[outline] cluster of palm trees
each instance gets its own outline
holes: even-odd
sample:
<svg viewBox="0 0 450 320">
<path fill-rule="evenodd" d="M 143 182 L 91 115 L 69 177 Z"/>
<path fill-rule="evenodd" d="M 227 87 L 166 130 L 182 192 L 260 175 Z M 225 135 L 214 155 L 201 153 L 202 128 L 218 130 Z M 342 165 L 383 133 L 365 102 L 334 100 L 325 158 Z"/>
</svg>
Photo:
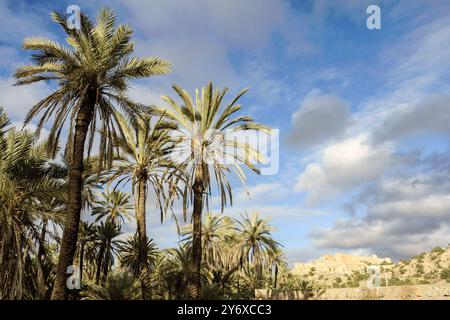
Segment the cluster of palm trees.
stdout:
<svg viewBox="0 0 450 320">
<path fill-rule="evenodd" d="M 227 90 L 214 89 L 210 83 L 192 96 L 178 85 L 173 86 L 177 98 L 162 96 L 163 106 L 150 106 L 132 101 L 126 94 L 131 80 L 170 73 L 171 63 L 157 57 L 137 58 L 133 56 L 134 44 L 131 40 L 132 30 L 128 25 L 116 25 L 114 11 L 104 7 L 95 22 L 82 12 L 80 30 L 67 28 L 65 14 L 52 11 L 51 16 L 65 31 L 67 45 L 39 37 L 24 39 L 23 48 L 32 51 L 32 64 L 18 68 L 15 73 L 16 85 L 25 85 L 42 81 L 55 83 L 54 91 L 31 108 L 25 119 L 25 125 L 38 118 L 35 132 L 11 128 L 6 114 L 0 110 L 0 299 L 135 299 L 199 298 L 212 296 L 235 297 L 249 294 L 253 288 L 277 284 L 279 268 L 286 268 L 280 245 L 271 237 L 272 227 L 256 213 L 238 220 L 218 215 L 206 214 L 213 187 L 217 187 L 222 209 L 232 202 L 232 190 L 228 177 L 233 172 L 245 182 L 244 166 L 259 174 L 256 166 L 263 158 L 249 142 L 227 140 L 226 130 L 236 133 L 257 130 L 271 132 L 269 128 L 257 123 L 249 116 L 239 115 L 241 107 L 238 101 L 247 90 L 242 91 L 227 104 L 222 103 Z M 193 222 L 180 228 L 182 239 L 178 248 L 159 251 L 148 235 L 146 219 L 150 197 L 157 207 L 162 221 L 169 215 L 177 220 L 174 203 L 180 202 L 183 219 Z M 67 285 L 69 268 L 74 265 L 79 266 L 80 289 L 70 290 Z M 234 160 L 231 164 L 222 162 L 216 149 L 218 142 Z M 122 225 L 136 222 L 136 233 L 125 239 Z M 40 130 L 48 123 L 52 124 L 45 140 L 39 140 Z M 60 153 L 60 140 L 66 140 L 65 147 Z M 174 153 L 188 156 L 173 157 Z M 121 191 L 128 188 L 131 194 Z"/>
</svg>

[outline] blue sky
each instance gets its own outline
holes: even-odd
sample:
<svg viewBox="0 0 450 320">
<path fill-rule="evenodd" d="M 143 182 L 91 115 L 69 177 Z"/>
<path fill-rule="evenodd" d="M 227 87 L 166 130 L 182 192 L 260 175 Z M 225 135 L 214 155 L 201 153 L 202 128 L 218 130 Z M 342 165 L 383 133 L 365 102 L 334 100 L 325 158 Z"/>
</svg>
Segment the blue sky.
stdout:
<svg viewBox="0 0 450 320">
<path fill-rule="evenodd" d="M 144 103 L 158 103 L 160 94 L 172 94 L 170 86 L 174 82 L 192 91 L 213 79 L 215 85 L 230 87 L 229 98 L 246 86 L 251 89 L 242 101 L 245 110 L 261 122 L 280 129 L 280 170 L 276 176 L 248 176 L 249 198 L 238 181 L 234 180 L 236 199 L 233 207 L 226 209 L 225 214 L 237 216 L 244 211 L 257 211 L 270 218 L 278 230 L 273 234 L 284 246 L 290 262 L 307 260 L 338 251 L 402 258 L 450 243 L 450 88 L 450 1 L 370 1 L 360 0 L 324 1 L 243 0 L 209 1 L 156 0 L 152 1 L 0 1 L 0 103 L 18 125 L 30 107 L 53 89 L 52 85 L 37 85 L 30 87 L 12 87 L 11 73 L 29 58 L 19 47 L 24 37 L 41 35 L 63 41 L 62 33 L 47 15 L 51 9 L 65 10 L 68 5 L 75 4 L 92 15 L 104 4 L 117 10 L 119 22 L 129 24 L 135 29 L 136 54 L 142 56 L 162 56 L 173 63 L 173 74 L 134 83 L 130 96 Z M 161 247 L 172 246 L 178 240 L 173 222 L 168 220 L 162 226 L 153 210 L 150 214 L 149 233 Z M 366 28 L 368 4 L 380 5 L 382 30 L 370 30 Z"/>
</svg>

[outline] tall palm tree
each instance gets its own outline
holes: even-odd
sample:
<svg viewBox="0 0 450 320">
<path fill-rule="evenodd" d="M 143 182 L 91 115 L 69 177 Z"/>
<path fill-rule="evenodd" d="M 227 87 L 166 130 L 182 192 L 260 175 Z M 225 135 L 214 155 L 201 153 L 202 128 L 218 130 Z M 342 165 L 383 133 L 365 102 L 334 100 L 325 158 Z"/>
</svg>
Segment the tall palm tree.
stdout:
<svg viewBox="0 0 450 320">
<path fill-rule="evenodd" d="M 142 115 L 137 121 L 137 126 L 130 126 L 123 116 L 119 114 L 117 116 L 119 127 L 123 137 L 117 140 L 120 154 L 116 159 L 111 174 L 111 181 L 116 180 L 118 184 L 131 183 L 133 194 L 135 198 L 135 213 L 140 250 L 139 259 L 141 265 L 139 268 L 143 300 L 151 299 L 150 284 L 150 271 L 147 259 L 148 254 L 147 249 L 146 210 L 147 196 L 149 188 L 154 192 L 162 220 L 173 198 L 177 193 L 176 181 L 172 181 L 177 176 L 170 173 L 175 169 L 167 157 L 173 145 L 166 129 L 162 128 L 169 126 L 159 119 L 152 124 L 152 118 L 148 115 Z M 169 191 L 165 192 L 164 187 Z"/>
<path fill-rule="evenodd" d="M 270 257 L 275 256 L 280 244 L 272 238 L 272 232 L 276 230 L 269 224 L 269 220 L 261 218 L 260 217 L 258 212 L 254 212 L 250 217 L 248 214 L 242 215 L 242 221 L 237 220 L 238 229 L 237 232 L 236 247 L 239 251 L 248 266 L 254 267 L 258 279 L 262 279 L 262 269 L 270 263 Z"/>
<path fill-rule="evenodd" d="M 103 165 L 111 165 L 113 150 L 112 142 L 115 135 L 116 111 L 120 110 L 132 121 L 142 109 L 141 105 L 135 103 L 126 96 L 129 81 L 133 79 L 165 74 L 169 73 L 169 63 L 159 58 L 139 58 L 131 57 L 134 50 L 134 43 L 130 41 L 132 30 L 128 25 L 115 26 L 115 12 L 107 8 L 103 8 L 99 12 L 96 23 L 83 13 L 81 15 L 81 30 L 69 29 L 66 24 L 67 14 L 52 12 L 51 16 L 63 29 L 66 34 L 69 47 L 45 38 L 28 38 L 24 40 L 23 49 L 36 51 L 32 54 L 34 64 L 18 68 L 15 73 L 16 85 L 22 85 L 42 81 L 56 80 L 59 86 L 55 91 L 32 107 L 25 120 L 27 124 L 41 112 L 44 112 L 38 124 L 39 131 L 50 118 L 54 120 L 49 136 L 48 151 L 55 154 L 59 138 L 67 118 L 71 118 L 67 148 L 69 157 L 68 206 L 52 299 L 63 299 L 67 297 L 66 284 L 66 271 L 68 266 L 72 264 L 75 252 L 82 201 L 81 197 L 84 153 L 86 144 L 88 156 L 93 145 L 95 132 L 100 131 L 99 146 L 99 162 Z"/>
<path fill-rule="evenodd" d="M 109 191 L 111 190 L 107 190 L 101 194 L 103 199 L 97 201 L 95 205 L 92 209 L 92 215 L 96 217 L 96 222 L 97 222 L 104 218 L 114 223 L 119 225 L 127 220 L 130 221 L 132 216 L 129 211 L 133 209 L 133 207 L 130 203 L 130 195 L 124 192 L 117 190 Z"/>
<path fill-rule="evenodd" d="M 238 134 L 250 130 L 269 130 L 265 127 L 255 122 L 250 116 L 236 116 L 241 107 L 236 101 L 248 90 L 243 90 L 224 107 L 221 104 L 227 89 L 222 90 L 214 89 L 211 82 L 206 87 L 202 88 L 200 95 L 197 89 L 194 101 L 188 92 L 176 85 L 172 86 L 183 103 L 180 105 L 167 95 L 162 97 L 169 107 L 161 108 L 166 117 L 176 122 L 177 126 L 174 138 L 178 140 L 174 153 L 180 155 L 178 159 L 180 167 L 185 169 L 188 180 L 184 193 L 190 196 L 190 200 L 193 204 L 192 218 L 193 224 L 192 249 L 192 258 L 188 291 L 191 299 L 199 299 L 201 290 L 202 230 L 202 213 L 204 205 L 208 203 L 212 180 L 215 179 L 221 200 L 222 211 L 228 200 L 232 205 L 232 190 L 226 174 L 233 170 L 241 180 L 245 182 L 245 174 L 240 165 L 245 166 L 259 174 L 259 170 L 253 165 L 263 160 L 259 152 L 248 142 L 236 141 L 226 133 Z M 226 163 L 232 158 L 232 163 Z"/>
</svg>

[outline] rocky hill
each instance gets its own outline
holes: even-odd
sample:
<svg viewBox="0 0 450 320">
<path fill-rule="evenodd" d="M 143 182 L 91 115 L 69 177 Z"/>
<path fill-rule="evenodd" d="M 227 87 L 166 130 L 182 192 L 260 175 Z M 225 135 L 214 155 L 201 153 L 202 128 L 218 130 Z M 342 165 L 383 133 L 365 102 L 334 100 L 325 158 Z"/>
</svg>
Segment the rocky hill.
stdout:
<svg viewBox="0 0 450 320">
<path fill-rule="evenodd" d="M 369 276 L 368 267 L 373 266 L 379 266 L 381 273 L 381 286 L 392 286 L 435 283 L 450 282 L 450 245 L 446 248 L 437 247 L 429 252 L 423 253 L 415 257 L 394 263 L 390 258 L 355 256 L 338 253 L 333 256 L 324 256 L 317 260 L 307 263 L 296 263 L 291 272 L 313 282 L 319 287 L 328 288 L 366 287 Z"/>
</svg>

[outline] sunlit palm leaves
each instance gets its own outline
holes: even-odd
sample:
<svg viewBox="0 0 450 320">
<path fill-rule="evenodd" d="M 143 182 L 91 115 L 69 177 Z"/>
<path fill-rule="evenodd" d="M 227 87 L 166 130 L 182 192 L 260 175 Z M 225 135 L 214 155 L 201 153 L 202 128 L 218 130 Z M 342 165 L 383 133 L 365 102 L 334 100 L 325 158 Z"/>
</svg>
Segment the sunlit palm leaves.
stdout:
<svg viewBox="0 0 450 320">
<path fill-rule="evenodd" d="M 192 249 L 192 263 L 188 288 L 190 298 L 199 299 L 201 291 L 201 261 L 202 257 L 201 236 L 202 213 L 204 204 L 208 205 L 208 201 L 211 194 L 211 183 L 215 180 L 221 201 L 222 211 L 228 200 L 232 205 L 232 190 L 226 174 L 233 171 L 245 183 L 245 175 L 241 164 L 259 174 L 259 171 L 255 165 L 263 161 L 261 154 L 248 142 L 237 135 L 254 130 L 270 131 L 266 127 L 253 121 L 252 117 L 236 115 L 241 108 L 237 101 L 247 90 L 242 91 L 224 107 L 221 103 L 228 89 L 214 90 L 211 82 L 200 91 L 202 93 L 196 92 L 194 101 L 187 91 L 176 85 L 172 86 L 183 103 L 181 105 L 168 96 L 161 97 L 169 106 L 165 108 L 155 108 L 155 110 L 177 124 L 173 137 L 176 143 L 174 154 L 179 167 L 184 170 L 186 179 L 184 193 L 184 214 L 186 214 L 186 205 L 189 198 L 193 206 L 192 216 L 193 224 Z"/>
<path fill-rule="evenodd" d="M 43 124 L 52 118 L 53 122 L 49 137 L 49 151 L 56 152 L 59 138 L 66 119 L 70 117 L 70 128 L 80 108 L 85 104 L 89 91 L 95 91 L 92 120 L 90 127 L 89 150 L 92 146 L 94 135 L 98 127 L 100 135 L 99 160 L 107 159 L 112 160 L 113 149 L 113 138 L 118 131 L 115 129 L 116 115 L 118 109 L 125 114 L 127 118 L 133 120 L 143 110 L 143 106 L 130 100 L 126 94 L 130 80 L 157 75 L 167 74 L 170 70 L 170 63 L 158 57 L 142 58 L 131 57 L 134 51 L 134 44 L 131 40 L 132 30 L 128 25 L 116 25 L 116 14 L 111 9 L 105 8 L 99 11 L 96 23 L 91 20 L 85 14 L 81 13 L 81 33 L 66 26 L 66 14 L 55 12 L 51 13 L 53 20 L 60 25 L 66 34 L 66 45 L 42 37 L 26 38 L 23 44 L 24 49 L 33 51 L 32 58 L 33 64 L 18 68 L 15 74 L 18 85 L 29 84 L 41 81 L 56 80 L 58 84 L 58 89 L 35 105 L 28 114 L 25 121 L 27 123 L 41 112 L 43 113 L 38 125 L 38 131 L 42 128 Z M 73 132 L 72 128 L 69 132 L 69 142 L 73 140 Z"/>
<path fill-rule="evenodd" d="M 18 132 L 14 129 L 7 129 L 8 118 L 0 111 L 0 298 L 20 298 L 24 293 L 24 274 L 26 267 L 34 269 L 34 276 L 38 275 L 38 267 L 41 277 L 44 267 L 41 260 L 33 262 L 34 267 L 24 264 L 32 262 L 30 256 L 38 257 L 38 247 L 44 249 L 47 244 L 44 238 L 39 235 L 42 222 L 51 219 L 58 221 L 59 208 L 62 204 L 63 193 L 65 188 L 62 171 L 58 165 L 49 163 L 42 146 L 37 143 L 34 133 L 26 131 Z M 32 282 L 37 285 L 36 277 Z"/>
<path fill-rule="evenodd" d="M 174 197 L 178 192 L 178 183 L 181 173 L 173 174 L 176 169 L 168 157 L 173 144 L 167 132 L 168 124 L 164 124 L 159 118 L 154 124 L 149 115 L 143 115 L 138 119 L 136 127 L 130 126 L 124 118 L 118 113 L 117 117 L 122 138 L 118 138 L 116 142 L 119 152 L 114 163 L 114 167 L 111 171 L 110 181 L 116 180 L 116 186 L 131 182 L 132 191 L 135 199 L 135 213 L 136 217 L 138 241 L 141 245 L 139 257 L 140 263 L 142 293 L 143 299 L 150 299 L 150 269 L 146 259 L 147 255 L 147 237 L 146 218 L 147 212 L 146 208 L 149 189 L 154 192 L 156 204 L 160 209 L 161 223 Z"/>
<path fill-rule="evenodd" d="M 194 98 L 185 90 L 175 84 L 173 88 L 181 101 L 181 105 L 167 95 L 161 98 L 167 103 L 168 107 L 160 107 L 156 109 L 178 125 L 172 136 L 178 142 L 173 152 L 180 165 L 184 166 L 191 183 L 187 185 L 187 194 L 192 194 L 192 187 L 195 179 L 202 181 L 204 190 L 211 192 L 211 181 L 215 178 L 221 199 L 222 208 L 227 204 L 227 200 L 232 201 L 232 190 L 227 178 L 227 173 L 234 172 L 244 183 L 245 175 L 241 165 L 249 168 L 259 174 L 259 170 L 255 165 L 264 161 L 263 157 L 251 142 L 243 141 L 240 133 L 244 134 L 248 131 L 259 131 L 270 132 L 269 128 L 254 121 L 252 117 L 238 114 L 242 106 L 237 102 L 248 90 L 243 90 L 227 104 L 222 104 L 225 95 L 229 89 L 214 89 L 211 82 L 206 87 L 202 88 L 200 93 L 197 89 Z"/>
<path fill-rule="evenodd" d="M 130 211 L 134 208 L 130 202 L 130 195 L 121 191 L 117 190 L 109 191 L 111 190 L 107 190 L 101 194 L 102 199 L 97 201 L 92 209 L 92 215 L 96 217 L 96 222 L 97 222 L 104 218 L 110 221 L 115 224 L 119 224 L 124 223 L 126 218 L 129 222 L 132 217 Z"/>
<path fill-rule="evenodd" d="M 122 115 L 116 114 L 121 135 L 116 141 L 116 145 L 118 148 L 118 154 L 115 159 L 114 166 L 110 172 L 110 181 L 115 181 L 117 186 L 121 186 L 127 183 L 131 183 L 133 193 L 137 199 L 135 203 L 139 202 L 139 196 L 138 189 L 140 181 L 145 184 L 146 190 L 150 189 L 154 192 L 156 203 L 160 210 L 161 222 L 173 199 L 178 193 L 177 179 L 180 175 L 179 171 L 175 174 L 176 169 L 174 164 L 170 160 L 169 154 L 174 146 L 168 131 L 172 126 L 166 122 L 162 122 L 160 118 L 154 119 L 150 116 L 145 114 L 138 118 L 135 126 L 130 125 Z"/>
<path fill-rule="evenodd" d="M 227 244 L 231 244 L 236 235 L 235 228 L 233 220 L 225 216 L 215 215 L 210 213 L 205 215 L 202 225 L 202 238 L 203 260 L 205 264 L 211 267 L 226 264 L 230 261 Z M 190 246 L 192 242 L 192 235 L 193 227 L 191 223 L 182 227 L 181 234 L 183 237 L 182 242 L 186 242 L 186 244 Z"/>
<path fill-rule="evenodd" d="M 247 264 L 254 267 L 260 276 L 262 272 L 262 268 L 270 263 L 270 258 L 275 255 L 280 244 L 275 241 L 272 236 L 272 232 L 276 230 L 270 225 L 268 220 L 261 218 L 256 211 L 249 216 L 248 214 L 242 215 L 242 221 L 237 220 L 238 228 L 236 242 L 237 240 L 236 248 L 244 258 Z"/>
</svg>

